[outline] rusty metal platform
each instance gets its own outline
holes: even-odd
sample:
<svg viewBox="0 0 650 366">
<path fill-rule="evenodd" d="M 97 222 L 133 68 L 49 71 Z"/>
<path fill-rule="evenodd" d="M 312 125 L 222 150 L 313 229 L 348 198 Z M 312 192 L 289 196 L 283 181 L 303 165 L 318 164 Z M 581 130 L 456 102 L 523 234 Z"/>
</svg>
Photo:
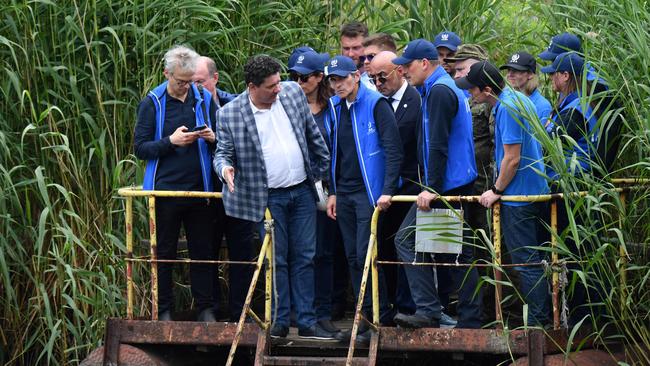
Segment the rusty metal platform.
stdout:
<svg viewBox="0 0 650 366">
<path fill-rule="evenodd" d="M 380 327 L 378 349 L 387 354 L 393 354 L 397 352 L 447 352 L 524 355 L 535 358 L 559 352 L 561 346 L 566 346 L 569 337 L 564 330 L 514 330 L 508 331 L 492 329 L 450 329 L 428 328 L 418 330 L 390 327 Z M 118 360 L 121 344 L 136 345 L 172 345 L 217 346 L 227 347 L 232 344 L 237 324 L 221 322 L 212 323 L 183 321 L 158 321 L 113 319 L 108 319 L 105 344 L 105 360 L 109 362 Z M 287 339 L 271 340 L 273 353 L 281 357 L 283 353 L 288 352 L 297 356 L 302 353 L 309 356 L 322 355 L 323 364 L 327 364 L 328 357 L 342 355 L 348 348 L 348 344 L 334 341 L 319 341 L 297 338 L 297 333 L 293 327 Z M 252 349 L 256 348 L 260 330 L 256 324 L 245 323 L 240 340 L 240 346 Z M 343 329 L 350 321 L 337 322 Z M 358 347 L 361 353 L 368 347 Z M 303 350 L 296 355 L 295 350 Z"/>
</svg>

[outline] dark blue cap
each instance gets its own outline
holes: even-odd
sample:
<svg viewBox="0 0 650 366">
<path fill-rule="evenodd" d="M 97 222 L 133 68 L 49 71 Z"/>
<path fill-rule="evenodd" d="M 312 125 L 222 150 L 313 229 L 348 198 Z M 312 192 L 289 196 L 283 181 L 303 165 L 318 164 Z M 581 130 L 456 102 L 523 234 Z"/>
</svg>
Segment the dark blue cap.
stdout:
<svg viewBox="0 0 650 366">
<path fill-rule="evenodd" d="M 462 42 L 460 37 L 453 32 L 449 31 L 443 31 L 437 35 L 434 39 L 433 43 L 436 48 L 443 47 L 447 48 L 453 52 L 456 52 L 458 47 Z"/>
<path fill-rule="evenodd" d="M 314 49 L 308 46 L 302 46 L 293 50 L 288 60 L 288 68 L 291 69 L 295 64 L 295 63 L 300 55 L 306 52 L 316 52 Z"/>
<path fill-rule="evenodd" d="M 572 51 L 559 54 L 550 66 L 546 66 L 541 68 L 541 72 L 546 73 L 565 72 L 569 72 L 578 75 L 582 74 L 583 69 L 584 65 L 584 59 L 577 53 Z"/>
<path fill-rule="evenodd" d="M 298 56 L 293 66 L 288 70 L 304 75 L 310 74 L 317 71 L 323 72 L 325 65 L 329 59 L 329 55 L 325 53 L 318 54 L 320 53 L 309 51 Z"/>
<path fill-rule="evenodd" d="M 392 60 L 392 63 L 398 65 L 404 65 L 416 60 L 426 59 L 431 60 L 437 60 L 438 56 L 436 48 L 434 44 L 424 39 L 417 39 L 412 41 L 405 47 L 403 52 L 401 56 L 396 58 Z"/>
<path fill-rule="evenodd" d="M 582 52 L 581 43 L 580 39 L 576 35 L 568 33 L 563 33 L 553 37 L 547 49 L 538 55 L 543 60 L 551 61 L 555 60 L 558 55 L 566 52 L 573 51 L 581 53 Z"/>
<path fill-rule="evenodd" d="M 329 60 L 324 70 L 326 76 L 335 75 L 343 77 L 347 77 L 348 75 L 357 71 L 356 63 L 350 58 L 346 56 L 338 55 Z"/>
</svg>

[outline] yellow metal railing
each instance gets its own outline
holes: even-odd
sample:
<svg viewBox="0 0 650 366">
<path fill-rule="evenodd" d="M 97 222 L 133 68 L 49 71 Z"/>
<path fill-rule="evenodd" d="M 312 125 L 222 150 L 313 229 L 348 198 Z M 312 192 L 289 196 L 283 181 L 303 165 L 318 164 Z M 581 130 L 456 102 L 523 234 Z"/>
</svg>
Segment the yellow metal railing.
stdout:
<svg viewBox="0 0 650 366">
<path fill-rule="evenodd" d="M 138 187 L 126 187 L 118 190 L 118 195 L 126 198 L 126 257 L 127 295 L 127 319 L 134 319 L 134 295 L 133 264 L 138 262 L 149 263 L 151 272 L 151 282 L 152 320 L 158 320 L 158 263 L 195 263 L 253 265 L 255 270 L 237 327 L 226 365 L 231 366 L 242 332 L 246 317 L 250 316 L 261 329 L 268 338 L 272 318 L 273 254 L 273 221 L 268 208 L 265 213 L 265 237 L 256 262 L 178 259 L 172 260 L 157 259 L 156 221 L 155 210 L 157 197 L 212 198 L 221 199 L 223 194 L 214 192 L 174 191 L 145 191 Z M 501 238 L 500 203 L 496 202 L 492 209 L 493 226 L 494 257 L 491 264 L 417 263 L 378 261 L 377 242 L 377 225 L 380 211 L 376 209 L 372 216 L 370 237 L 355 312 L 346 364 L 351 366 L 354 353 L 355 343 L 362 315 L 362 307 L 369 273 L 372 273 L 371 281 L 372 301 L 372 321 L 367 321 L 375 331 L 379 331 L 379 315 L 378 264 L 432 265 L 443 266 L 493 266 L 495 282 L 495 315 L 497 327 L 501 327 L 503 318 L 501 306 L 502 294 L 500 269 L 505 267 L 543 265 L 543 263 L 531 263 L 503 265 L 501 259 Z M 133 257 L 133 197 L 146 197 L 148 201 L 150 240 L 150 257 Z M 557 245 L 557 200 L 564 198 L 564 193 L 530 196 L 503 196 L 500 201 L 523 202 L 540 202 L 551 201 L 550 225 L 551 229 L 551 248 L 555 249 Z M 560 329 L 559 276 L 557 270 L 559 262 L 557 251 L 552 249 L 551 263 L 553 268 L 552 283 L 553 325 L 555 329 Z M 265 311 L 263 320 L 250 308 L 255 288 L 261 271 L 265 265 Z M 619 267 L 621 294 L 621 308 L 624 309 L 626 279 L 627 251 L 622 242 L 619 249 Z M 460 202 L 477 203 L 480 196 L 447 196 L 437 198 L 449 202 Z M 633 187 L 614 188 L 620 195 L 622 207 L 618 225 L 622 226 L 627 191 Z M 649 184 L 650 179 L 626 179 L 612 179 L 614 185 Z M 392 202 L 415 202 L 417 196 L 393 196 Z M 585 196 L 587 192 L 570 193 L 570 195 Z"/>
<path fill-rule="evenodd" d="M 504 267 L 525 266 L 541 266 L 545 263 L 522 263 L 506 265 L 502 265 L 500 202 L 496 202 L 492 208 L 494 257 L 491 265 L 452 263 L 417 263 L 378 261 L 377 242 L 377 225 L 380 211 L 377 207 L 372 215 L 370 236 L 355 313 L 346 363 L 346 366 L 352 365 L 356 338 L 362 315 L 362 307 L 365 294 L 368 274 L 372 270 L 372 295 L 373 307 L 372 322 L 368 322 L 375 331 L 379 331 L 379 298 L 377 268 L 378 264 L 392 264 L 467 267 L 494 266 L 495 292 L 495 316 L 497 329 L 502 328 L 503 324 L 503 318 L 501 304 L 502 296 L 501 273 L 500 269 Z M 500 201 L 513 202 L 544 202 L 551 201 L 550 214 L 551 240 L 552 288 L 553 324 L 554 329 L 560 329 L 559 278 L 559 257 L 556 249 L 557 245 L 557 200 L 563 199 L 566 194 L 560 193 L 553 194 L 522 196 L 503 196 Z M 624 309 L 626 278 L 627 252 L 623 242 L 619 247 L 619 269 L 621 292 L 621 308 Z M 451 202 L 477 203 L 481 196 L 444 196 L 436 199 Z M 650 179 L 644 179 L 625 178 L 611 180 L 614 185 L 626 185 L 635 184 L 646 185 L 650 184 Z M 392 202 L 415 202 L 418 196 L 392 196 Z M 621 204 L 625 206 L 626 192 L 635 187 L 620 187 L 613 190 L 620 194 Z M 583 191 L 567 194 L 573 196 L 585 196 L 588 192 Z M 622 216 L 619 221 L 619 225 L 623 224 Z"/>
<path fill-rule="evenodd" d="M 126 225 L 126 257 L 127 295 L 127 319 L 134 319 L 134 296 L 133 263 L 142 262 L 150 264 L 151 282 L 152 320 L 158 320 L 158 263 L 180 263 L 187 264 L 194 263 L 252 265 L 255 269 L 233 340 L 226 365 L 231 366 L 242 333 L 246 317 L 250 316 L 261 329 L 268 335 L 271 323 L 272 311 L 272 289 L 273 253 L 272 248 L 274 243 L 272 237 L 273 221 L 268 208 L 265 213 L 265 228 L 266 232 L 257 262 L 234 261 L 177 259 L 171 260 L 157 258 L 156 197 L 207 198 L 221 199 L 223 194 L 214 192 L 174 191 L 145 191 L 138 187 L 127 187 L 118 190 L 118 195 L 125 197 L 126 201 L 125 221 Z M 150 241 L 150 257 L 133 257 L 133 197 L 146 197 L 148 202 Z M 265 312 L 263 321 L 251 308 L 251 304 L 260 273 L 265 265 Z"/>
</svg>

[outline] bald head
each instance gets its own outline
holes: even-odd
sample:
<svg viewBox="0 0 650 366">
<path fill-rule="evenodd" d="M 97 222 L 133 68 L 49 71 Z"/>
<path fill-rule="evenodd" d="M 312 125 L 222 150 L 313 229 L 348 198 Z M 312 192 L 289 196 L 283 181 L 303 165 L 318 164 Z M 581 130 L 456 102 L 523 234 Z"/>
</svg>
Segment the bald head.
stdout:
<svg viewBox="0 0 650 366">
<path fill-rule="evenodd" d="M 202 56 L 198 58 L 195 72 L 193 78 L 194 83 L 199 84 L 209 91 L 216 100 L 216 87 L 218 80 L 218 74 L 216 64 L 210 57 Z"/>
<path fill-rule="evenodd" d="M 387 97 L 391 96 L 403 85 L 404 81 L 402 74 L 401 68 L 392 63 L 392 60 L 398 56 L 393 52 L 389 51 L 382 51 L 375 56 L 370 64 L 368 74 L 374 78 L 377 89 L 381 94 Z"/>
</svg>

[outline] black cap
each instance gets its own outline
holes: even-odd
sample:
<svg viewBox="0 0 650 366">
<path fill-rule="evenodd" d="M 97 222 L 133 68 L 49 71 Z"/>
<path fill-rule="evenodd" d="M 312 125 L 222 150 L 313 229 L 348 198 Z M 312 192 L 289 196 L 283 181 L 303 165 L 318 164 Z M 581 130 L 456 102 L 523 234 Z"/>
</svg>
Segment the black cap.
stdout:
<svg viewBox="0 0 650 366">
<path fill-rule="evenodd" d="M 498 69 L 493 64 L 488 61 L 481 61 L 472 65 L 466 77 L 455 80 L 456 85 L 461 89 L 465 89 L 466 90 L 476 86 L 481 89 L 487 86 L 489 86 L 494 89 L 500 89 L 499 85 L 503 85 L 503 78 Z"/>
<path fill-rule="evenodd" d="M 536 62 L 534 56 L 529 53 L 525 52 L 517 52 L 511 56 L 508 62 L 504 65 L 500 67 L 501 70 L 506 69 L 511 69 L 519 71 L 528 71 L 536 74 Z"/>
</svg>

